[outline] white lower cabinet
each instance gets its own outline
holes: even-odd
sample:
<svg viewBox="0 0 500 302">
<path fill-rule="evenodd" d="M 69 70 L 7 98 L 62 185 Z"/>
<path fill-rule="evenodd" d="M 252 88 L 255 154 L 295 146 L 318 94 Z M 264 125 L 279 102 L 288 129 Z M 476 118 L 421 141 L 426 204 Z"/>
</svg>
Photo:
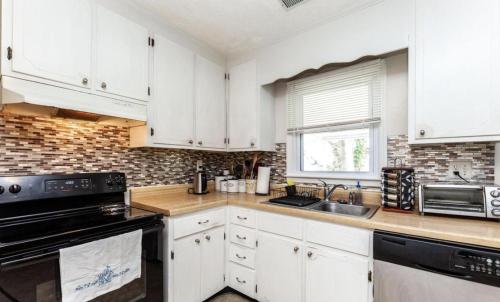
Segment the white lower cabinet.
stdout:
<svg viewBox="0 0 500 302">
<path fill-rule="evenodd" d="M 266 302 L 279 302 L 283 301 L 292 302 L 301 302 L 302 274 L 302 255 L 301 242 L 284 237 L 260 232 L 258 235 L 257 260 L 256 266 L 257 278 L 257 297 L 259 301 Z"/>
<path fill-rule="evenodd" d="M 183 216 L 176 218 L 167 219 L 167 246 L 165 255 L 168 259 L 165 281 L 168 285 L 167 294 L 167 302 L 198 302 L 203 301 L 225 288 L 225 219 L 218 220 L 221 215 L 225 217 L 226 210 L 222 208 Z M 194 221 L 201 226 L 207 221 L 213 223 L 211 228 L 207 225 L 206 229 L 195 229 L 191 227 Z M 188 234 L 189 229 L 193 231 Z"/>
<path fill-rule="evenodd" d="M 370 295 L 370 288 L 368 278 L 370 267 L 369 258 L 350 253 L 337 250 L 319 247 L 307 247 L 305 253 L 306 253 L 305 268 L 305 302 L 368 302 Z"/>
</svg>

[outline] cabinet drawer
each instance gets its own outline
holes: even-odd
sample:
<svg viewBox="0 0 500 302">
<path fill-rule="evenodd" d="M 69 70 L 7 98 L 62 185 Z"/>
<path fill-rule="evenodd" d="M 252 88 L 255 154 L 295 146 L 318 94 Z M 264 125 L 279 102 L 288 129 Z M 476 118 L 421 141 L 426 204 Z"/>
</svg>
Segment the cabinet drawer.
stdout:
<svg viewBox="0 0 500 302">
<path fill-rule="evenodd" d="M 236 243 L 250 248 L 255 248 L 256 237 L 256 233 L 255 230 L 246 228 L 241 226 L 231 225 L 230 228 L 230 239 L 232 243 Z"/>
<path fill-rule="evenodd" d="M 260 230 L 297 239 L 303 239 L 302 228 L 303 220 L 299 218 L 288 216 L 270 213 L 262 212 L 257 212 L 257 228 Z"/>
<path fill-rule="evenodd" d="M 240 264 L 253 269 L 255 268 L 255 250 L 254 250 L 236 245 L 235 244 L 231 244 L 229 250 L 229 258 L 232 262 Z"/>
<path fill-rule="evenodd" d="M 229 285 L 234 289 L 252 298 L 254 297 L 255 293 L 255 271 L 252 270 L 234 263 L 230 263 L 230 276 Z"/>
<path fill-rule="evenodd" d="M 314 221 L 307 221 L 306 232 L 306 240 L 309 242 L 318 244 L 346 251 L 366 256 L 369 256 L 371 235 L 371 231 L 357 228 L 334 224 Z"/>
<path fill-rule="evenodd" d="M 206 230 L 211 228 L 225 224 L 225 208 L 221 208 L 219 209 L 211 210 L 203 212 L 192 214 L 177 218 L 174 218 L 173 223 L 173 229 L 174 239 L 175 239 Z"/>
<path fill-rule="evenodd" d="M 230 207 L 229 213 L 230 217 L 229 216 L 231 224 L 235 224 L 252 228 L 255 227 L 255 212 L 254 210 L 236 207 Z"/>
</svg>

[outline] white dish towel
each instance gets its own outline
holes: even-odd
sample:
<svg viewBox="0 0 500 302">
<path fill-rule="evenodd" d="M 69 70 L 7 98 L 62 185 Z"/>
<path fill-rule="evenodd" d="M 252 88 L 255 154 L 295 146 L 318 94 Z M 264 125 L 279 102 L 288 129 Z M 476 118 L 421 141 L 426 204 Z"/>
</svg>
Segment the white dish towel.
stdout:
<svg viewBox="0 0 500 302">
<path fill-rule="evenodd" d="M 117 289 L 141 276 L 142 229 L 136 231 L 60 250 L 60 269 L 62 296 L 62 302 L 83 302 L 91 300 L 99 296 Z"/>
</svg>

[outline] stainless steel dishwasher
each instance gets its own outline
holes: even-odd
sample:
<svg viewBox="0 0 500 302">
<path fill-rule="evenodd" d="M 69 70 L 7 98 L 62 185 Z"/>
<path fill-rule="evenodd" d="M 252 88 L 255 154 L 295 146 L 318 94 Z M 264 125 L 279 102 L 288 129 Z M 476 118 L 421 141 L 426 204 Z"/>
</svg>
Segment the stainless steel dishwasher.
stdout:
<svg viewBox="0 0 500 302">
<path fill-rule="evenodd" d="M 376 231 L 374 235 L 374 302 L 500 302 L 500 250 L 491 249 L 414 237 L 407 237 L 394 234 Z"/>
</svg>

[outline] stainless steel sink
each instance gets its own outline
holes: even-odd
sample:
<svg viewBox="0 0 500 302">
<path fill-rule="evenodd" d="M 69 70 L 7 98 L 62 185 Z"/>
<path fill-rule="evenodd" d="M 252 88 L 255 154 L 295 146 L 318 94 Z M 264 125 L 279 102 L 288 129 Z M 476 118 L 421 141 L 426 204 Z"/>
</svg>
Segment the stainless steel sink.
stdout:
<svg viewBox="0 0 500 302">
<path fill-rule="evenodd" d="M 317 204 L 315 204 L 309 207 L 310 210 L 339 215 L 351 216 L 354 217 L 368 219 L 372 217 L 375 213 L 378 210 L 379 206 L 373 205 L 353 205 L 336 203 L 336 202 L 323 201 Z"/>
</svg>

